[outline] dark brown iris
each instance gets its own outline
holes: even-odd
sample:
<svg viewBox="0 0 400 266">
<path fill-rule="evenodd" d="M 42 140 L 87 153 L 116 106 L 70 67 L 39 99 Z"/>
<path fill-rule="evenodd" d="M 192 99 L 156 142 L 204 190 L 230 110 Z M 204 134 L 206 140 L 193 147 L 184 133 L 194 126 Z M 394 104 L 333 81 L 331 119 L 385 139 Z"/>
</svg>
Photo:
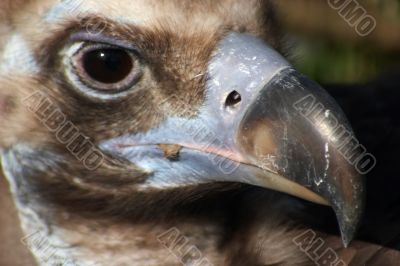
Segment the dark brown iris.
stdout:
<svg viewBox="0 0 400 266">
<path fill-rule="evenodd" d="M 123 50 L 119 49 L 108 48 L 106 49 L 100 49 L 91 51 L 86 53 L 83 57 L 83 67 L 87 74 L 95 81 L 108 84 L 118 83 L 125 80 L 132 71 L 134 67 L 134 63 L 129 53 Z"/>
</svg>

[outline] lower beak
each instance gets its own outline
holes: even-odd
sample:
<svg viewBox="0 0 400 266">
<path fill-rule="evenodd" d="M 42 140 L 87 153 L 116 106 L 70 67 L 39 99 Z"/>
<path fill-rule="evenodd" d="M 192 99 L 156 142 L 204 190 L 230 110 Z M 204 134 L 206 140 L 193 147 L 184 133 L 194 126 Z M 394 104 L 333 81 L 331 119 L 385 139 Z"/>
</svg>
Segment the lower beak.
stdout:
<svg viewBox="0 0 400 266">
<path fill-rule="evenodd" d="M 313 202 L 332 206 L 338 218 L 344 244 L 347 246 L 354 236 L 363 211 L 365 189 L 363 179 L 348 158 L 362 157 L 353 146 L 349 149 L 345 145 L 354 135 L 342 111 L 330 96 L 316 84 L 294 70 L 285 59 L 259 39 L 248 35 L 232 33 L 222 41 L 209 66 L 209 80 L 207 86 L 206 99 L 196 118 L 171 117 L 158 127 L 145 134 L 126 136 L 103 143 L 102 148 L 124 157 L 151 173 L 146 186 L 177 186 L 220 181 L 247 183 L 287 193 Z M 180 97 L 171 97 L 168 101 L 176 105 Z M 146 158 L 140 149 L 146 146 Z M 165 156 L 169 148 L 169 153 L 177 156 Z M 149 156 L 152 151 L 155 156 Z"/>
</svg>

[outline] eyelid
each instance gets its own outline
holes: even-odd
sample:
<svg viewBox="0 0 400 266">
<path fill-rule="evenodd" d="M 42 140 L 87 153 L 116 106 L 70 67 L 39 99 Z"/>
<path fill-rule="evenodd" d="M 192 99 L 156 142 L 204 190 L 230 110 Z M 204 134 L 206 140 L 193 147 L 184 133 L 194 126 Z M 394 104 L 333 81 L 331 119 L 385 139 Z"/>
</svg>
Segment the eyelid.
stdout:
<svg viewBox="0 0 400 266">
<path fill-rule="evenodd" d="M 70 37 L 70 41 L 75 42 L 90 42 L 102 44 L 115 46 L 124 49 L 130 50 L 138 54 L 139 54 L 139 50 L 138 47 L 129 42 L 125 40 L 116 39 L 100 33 L 98 34 L 90 33 L 86 31 L 81 31 L 79 32 L 73 33 Z"/>
<path fill-rule="evenodd" d="M 126 50 L 129 54 L 134 55 L 136 60 L 140 60 L 139 56 L 132 50 L 113 45 L 114 44 L 103 43 L 95 42 L 97 43 L 87 42 L 80 42 L 78 47 L 80 47 L 71 55 L 75 56 L 81 53 L 88 52 L 95 50 L 102 49 L 115 49 Z"/>
<path fill-rule="evenodd" d="M 134 49 L 127 49 L 117 45 L 106 42 L 100 42 L 86 41 L 78 39 L 68 47 L 64 48 L 61 52 L 62 62 L 65 69 L 64 74 L 65 72 L 66 77 L 73 85 L 78 93 L 95 101 L 102 101 L 117 100 L 125 97 L 134 91 L 129 89 L 129 86 L 126 86 L 126 88 L 122 88 L 114 92 L 110 92 L 98 90 L 92 87 L 82 80 L 80 76 L 76 65 L 74 65 L 74 60 L 79 58 L 80 54 L 86 51 L 95 50 L 101 48 L 113 48 L 126 50 L 132 56 L 132 60 L 136 60 L 140 63 L 142 61 Z M 137 76 L 135 76 L 135 79 L 132 79 L 132 83 L 140 80 L 143 74 L 143 65 L 139 63 L 139 67 L 137 70 Z"/>
</svg>

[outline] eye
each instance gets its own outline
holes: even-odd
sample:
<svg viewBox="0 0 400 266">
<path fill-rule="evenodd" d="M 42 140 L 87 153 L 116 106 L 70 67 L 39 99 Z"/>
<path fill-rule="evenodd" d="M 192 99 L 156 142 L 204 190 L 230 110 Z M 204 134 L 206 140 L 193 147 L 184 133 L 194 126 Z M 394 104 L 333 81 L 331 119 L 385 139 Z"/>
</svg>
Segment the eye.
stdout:
<svg viewBox="0 0 400 266">
<path fill-rule="evenodd" d="M 131 56 L 125 51 L 118 49 L 107 48 L 109 49 L 101 49 L 90 51 L 82 55 L 82 68 L 90 78 L 97 82 L 108 84 L 116 84 L 125 80 L 129 75 L 132 71 L 134 67 L 134 63 Z"/>
<path fill-rule="evenodd" d="M 92 90 L 91 94 L 95 93 L 106 94 L 112 94 L 119 93 L 132 88 L 140 79 L 142 75 L 142 70 L 140 61 L 138 57 L 134 52 L 127 49 L 117 47 L 108 45 L 99 44 L 95 45 L 91 44 L 78 49 L 70 58 L 70 66 L 72 66 L 69 76 L 78 88 L 87 92 L 87 90 Z"/>
</svg>

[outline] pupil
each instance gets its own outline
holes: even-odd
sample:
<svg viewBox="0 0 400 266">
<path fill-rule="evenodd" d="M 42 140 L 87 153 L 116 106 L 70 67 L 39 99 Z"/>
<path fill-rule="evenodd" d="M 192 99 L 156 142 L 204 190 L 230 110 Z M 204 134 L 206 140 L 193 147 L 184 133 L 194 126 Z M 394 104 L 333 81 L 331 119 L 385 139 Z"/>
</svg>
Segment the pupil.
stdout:
<svg viewBox="0 0 400 266">
<path fill-rule="evenodd" d="M 103 83 L 109 84 L 116 83 L 123 81 L 131 72 L 133 68 L 133 64 L 131 56 L 123 50 L 117 49 L 99 49 L 86 53 L 83 58 L 83 65 L 84 69 L 90 77 L 96 81 Z"/>
</svg>

